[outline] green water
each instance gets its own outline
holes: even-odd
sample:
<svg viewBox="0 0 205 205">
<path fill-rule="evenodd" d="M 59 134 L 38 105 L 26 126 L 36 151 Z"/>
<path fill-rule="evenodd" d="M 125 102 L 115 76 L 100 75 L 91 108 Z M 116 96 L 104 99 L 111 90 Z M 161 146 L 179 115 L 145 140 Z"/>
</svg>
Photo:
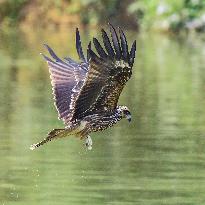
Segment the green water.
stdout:
<svg viewBox="0 0 205 205">
<path fill-rule="evenodd" d="M 92 151 L 86 151 L 81 141 L 73 138 L 60 140 L 50 143 L 34 151 L 29 150 L 29 145 L 42 139 L 49 130 L 64 126 L 61 122 L 57 120 L 57 114 L 53 104 L 50 82 L 47 67 L 39 53 L 44 51 L 42 44 L 46 42 L 53 47 L 60 56 L 66 56 L 77 57 L 74 47 L 74 29 L 63 31 L 19 31 L 11 30 L 0 32 L 0 151 L 0 205 L 11 205 L 15 204 L 24 205 L 65 205 L 100 205 L 104 204 L 117 205 L 161 205 L 192 205 L 205 204 L 205 57 L 205 42 L 197 37 L 190 36 L 182 38 L 156 34 L 142 34 L 138 36 L 133 32 L 128 35 L 130 40 L 137 39 L 138 44 L 137 55 L 133 76 L 124 91 L 120 99 L 120 103 L 128 106 L 132 113 L 132 123 L 123 120 L 113 128 L 100 133 L 92 134 L 94 146 Z M 83 32 L 83 39 L 86 46 L 91 35 L 96 35 L 100 31 Z"/>
</svg>

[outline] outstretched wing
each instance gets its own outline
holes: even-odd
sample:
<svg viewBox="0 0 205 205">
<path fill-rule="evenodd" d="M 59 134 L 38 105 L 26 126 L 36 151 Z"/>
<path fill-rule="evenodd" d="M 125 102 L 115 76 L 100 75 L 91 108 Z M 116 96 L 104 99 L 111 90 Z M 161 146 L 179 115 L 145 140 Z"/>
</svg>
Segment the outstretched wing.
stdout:
<svg viewBox="0 0 205 205">
<path fill-rule="evenodd" d="M 126 38 L 123 31 L 119 28 L 120 41 L 115 29 L 111 24 L 110 28 L 112 40 L 112 45 L 106 32 L 102 28 L 102 33 L 103 43 L 105 48 L 107 52 L 103 49 L 98 40 L 96 38 L 92 39 L 99 57 L 92 51 L 91 47 L 88 48 L 89 58 L 90 56 L 89 63 L 88 72 L 84 83 L 77 98 L 76 102 L 72 104 L 73 110 L 73 115 L 72 119 L 80 119 L 90 112 L 94 111 L 107 110 L 111 110 L 116 108 L 119 97 L 124 86 L 131 76 L 132 72 L 132 67 L 134 62 L 136 46 L 136 40 L 134 42 L 129 53 L 128 51 L 128 47 Z"/>
<path fill-rule="evenodd" d="M 48 51 L 53 59 L 50 58 L 42 54 L 47 62 L 48 64 L 50 75 L 52 87 L 55 103 L 55 105 L 59 115 L 59 119 L 63 120 L 65 124 L 69 121 L 72 116 L 72 101 L 75 101 L 79 93 L 81 88 L 84 83 L 85 77 L 87 73 L 88 69 L 88 63 L 84 56 L 81 45 L 80 37 L 78 29 L 76 29 L 76 47 L 79 57 L 82 62 L 78 63 L 68 57 L 63 60 L 58 57 L 51 48 L 47 45 L 45 45 Z"/>
</svg>

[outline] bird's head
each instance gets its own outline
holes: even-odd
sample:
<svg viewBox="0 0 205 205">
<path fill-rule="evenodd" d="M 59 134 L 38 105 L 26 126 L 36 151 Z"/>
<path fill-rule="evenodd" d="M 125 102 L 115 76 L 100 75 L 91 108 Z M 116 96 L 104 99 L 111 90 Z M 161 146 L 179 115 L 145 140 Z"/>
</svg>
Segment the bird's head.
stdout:
<svg viewBox="0 0 205 205">
<path fill-rule="evenodd" d="M 126 118 L 130 123 L 131 121 L 131 114 L 129 110 L 126 106 L 119 106 L 118 109 L 120 110 L 122 117 L 122 118 Z"/>
</svg>

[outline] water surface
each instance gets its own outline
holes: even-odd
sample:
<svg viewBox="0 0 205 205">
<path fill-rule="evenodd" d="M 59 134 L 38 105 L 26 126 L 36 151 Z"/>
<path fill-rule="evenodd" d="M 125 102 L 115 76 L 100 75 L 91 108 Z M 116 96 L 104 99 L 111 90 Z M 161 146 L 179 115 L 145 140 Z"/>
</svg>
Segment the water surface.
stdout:
<svg viewBox="0 0 205 205">
<path fill-rule="evenodd" d="M 46 52 L 42 46 L 45 41 L 61 56 L 77 57 L 74 47 L 74 28 L 66 31 L 29 31 L 10 30 L 0 32 L 0 157 L 0 205 L 46 204 L 59 205 L 69 204 L 76 205 L 88 204 L 136 205 L 178 205 L 205 204 L 205 81 L 205 51 L 204 42 L 198 38 L 188 37 L 180 38 L 157 34 L 148 34 L 144 33 L 138 36 L 133 32 L 128 33 L 129 41 L 137 39 L 138 45 L 136 62 L 133 69 L 134 73 L 120 99 L 120 104 L 129 106 L 133 119 L 130 125 L 125 119 L 111 129 L 98 133 L 92 134 L 94 145 L 92 151 L 86 151 L 81 141 L 71 138 L 55 141 L 35 151 L 28 150 L 31 143 L 40 141 L 50 129 L 64 126 L 61 122 L 57 120 L 57 114 L 53 105 L 52 94 L 47 66 L 39 54 L 41 52 Z M 99 31 L 93 30 L 89 32 L 81 32 L 85 47 L 92 35 L 98 36 Z"/>
</svg>

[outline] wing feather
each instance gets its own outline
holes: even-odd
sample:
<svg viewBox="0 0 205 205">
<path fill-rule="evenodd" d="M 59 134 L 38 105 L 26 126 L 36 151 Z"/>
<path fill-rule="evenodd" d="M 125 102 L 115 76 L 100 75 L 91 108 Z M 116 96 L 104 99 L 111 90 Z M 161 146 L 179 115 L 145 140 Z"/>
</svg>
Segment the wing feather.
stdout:
<svg viewBox="0 0 205 205">
<path fill-rule="evenodd" d="M 130 65 L 133 66 L 134 62 L 135 55 L 136 49 L 136 40 L 135 40 L 132 45 L 130 52 Z"/>
<path fill-rule="evenodd" d="M 87 48 L 87 62 L 89 62 L 90 58 L 90 53 L 88 52 L 90 48 L 91 50 L 91 41 L 90 41 Z"/>
<path fill-rule="evenodd" d="M 49 53 L 52 57 L 54 59 L 55 59 L 56 62 L 62 62 L 60 63 L 65 64 L 55 53 L 47 44 L 44 44 L 44 45 L 47 49 Z"/>
<path fill-rule="evenodd" d="M 109 57 L 111 57 L 111 59 L 114 59 L 114 54 L 115 56 L 114 51 L 111 44 L 108 36 L 104 29 L 101 30 L 102 34 L 103 42 L 106 50 L 107 50 Z"/>
<path fill-rule="evenodd" d="M 125 62 L 128 62 L 129 55 L 128 52 L 128 47 L 126 37 L 124 33 L 120 27 L 119 30 L 121 42 L 121 46 L 123 59 Z"/>
<path fill-rule="evenodd" d="M 84 63 L 86 61 L 84 56 L 81 44 L 80 34 L 78 28 L 76 28 L 76 46 L 77 52 L 79 56 L 79 57 Z"/>
<path fill-rule="evenodd" d="M 81 87 L 82 87 L 87 71 L 86 65 L 89 65 L 86 63 L 78 64 L 78 63 L 71 59 L 67 57 L 64 61 L 58 57 L 52 49 L 47 45 L 46 46 L 46 47 L 49 53 L 53 59 L 50 58 L 42 54 L 48 64 L 50 75 L 52 87 L 55 103 L 56 108 L 58 112 L 59 118 L 63 120 L 65 124 L 68 122 L 72 115 L 72 110 L 70 106 L 72 101 L 71 100 L 78 96 L 77 95 L 76 93 L 79 93 Z M 80 53 L 79 56 L 81 55 L 82 58 L 82 53 Z M 79 43 L 78 45 L 78 50 L 79 48 Z"/>
<path fill-rule="evenodd" d="M 117 60 L 120 60 L 121 56 L 121 50 L 119 41 L 118 36 L 114 27 L 110 24 L 109 23 L 110 27 L 110 30 L 112 38 L 113 45 L 115 49 L 116 57 Z"/>
<path fill-rule="evenodd" d="M 64 58 L 64 60 L 60 59 L 48 45 L 45 45 L 53 59 L 43 55 L 48 64 L 56 107 L 59 114 L 59 118 L 63 120 L 65 124 L 69 123 L 70 121 L 83 118 L 89 113 L 93 111 L 98 112 L 104 110 L 111 110 L 116 108 L 119 97 L 126 83 L 132 75 L 132 67 L 134 62 L 136 46 L 136 42 L 133 43 L 129 54 L 128 49 L 127 40 L 123 31 L 119 29 L 120 42 L 118 36 L 118 35 L 114 27 L 110 24 L 110 29 L 112 44 L 106 32 L 102 28 L 102 37 L 105 51 L 96 38 L 92 39 L 98 55 L 91 49 L 91 41 L 88 45 L 87 54 L 87 58 L 86 60 L 82 49 L 79 31 L 76 28 L 76 49 L 80 59 L 82 61 L 80 64 L 68 57 Z"/>
<path fill-rule="evenodd" d="M 73 115 L 72 120 L 81 119 L 90 113 L 93 113 L 94 111 L 111 110 L 116 108 L 119 97 L 126 83 L 132 75 L 132 66 L 134 62 L 135 52 L 136 47 L 134 42 L 131 51 L 129 56 L 127 41 L 124 33 L 120 28 L 119 31 L 121 45 L 120 45 L 118 37 L 114 27 L 110 26 L 112 40 L 115 51 L 113 50 L 112 45 L 106 32 L 102 28 L 102 35 L 104 46 L 108 54 L 108 59 L 107 55 L 99 43 L 97 39 L 93 39 L 96 50 L 99 55 L 99 57 L 93 52 L 90 46 L 88 48 L 88 53 L 90 57 L 89 62 L 88 72 L 85 80 L 80 92 L 75 103 L 74 100 L 72 106 L 73 108 Z"/>
<path fill-rule="evenodd" d="M 100 58 L 95 55 L 93 55 L 93 51 L 89 48 L 90 57 L 91 55 L 89 66 L 89 70 L 84 84 L 78 96 L 77 101 L 73 103 L 72 107 L 74 108 L 73 117 L 72 119 L 78 119 L 84 116 L 85 113 L 95 102 L 101 92 L 102 88 L 106 85 L 109 78 L 109 67 L 108 67 L 106 62 L 101 60 Z"/>
<path fill-rule="evenodd" d="M 93 42 L 95 46 L 97 52 L 101 58 L 107 58 L 108 57 L 106 53 L 102 47 L 99 42 L 96 38 L 93 38 Z"/>
</svg>

